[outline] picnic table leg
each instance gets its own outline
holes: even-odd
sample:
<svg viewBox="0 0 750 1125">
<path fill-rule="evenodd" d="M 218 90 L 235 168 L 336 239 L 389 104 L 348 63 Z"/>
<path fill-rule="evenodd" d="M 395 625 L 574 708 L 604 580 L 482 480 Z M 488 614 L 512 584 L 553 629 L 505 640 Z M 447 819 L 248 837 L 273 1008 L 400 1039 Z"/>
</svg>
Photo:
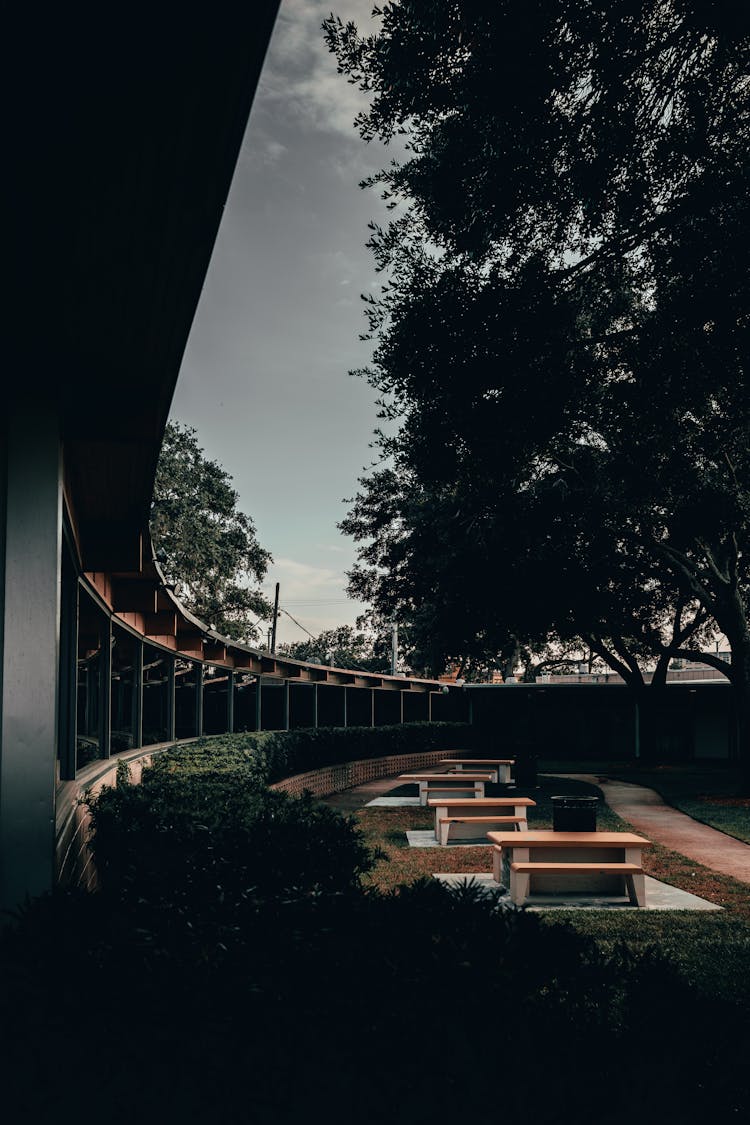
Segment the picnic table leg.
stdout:
<svg viewBox="0 0 750 1125">
<path fill-rule="evenodd" d="M 525 806 L 514 806 L 514 816 L 523 818 L 516 826 L 519 831 L 528 831 L 528 821 Z"/>
<path fill-rule="evenodd" d="M 645 892 L 645 874 L 641 873 L 626 876 L 626 883 L 629 897 L 631 904 L 641 907 L 645 907 L 646 903 Z M 640 865 L 641 863 L 641 848 L 627 848 L 625 851 L 625 862 Z"/>
<path fill-rule="evenodd" d="M 530 887 L 530 873 L 518 873 L 511 870 L 510 881 L 510 887 L 511 901 L 518 906 L 523 905 L 529 895 Z"/>
</svg>

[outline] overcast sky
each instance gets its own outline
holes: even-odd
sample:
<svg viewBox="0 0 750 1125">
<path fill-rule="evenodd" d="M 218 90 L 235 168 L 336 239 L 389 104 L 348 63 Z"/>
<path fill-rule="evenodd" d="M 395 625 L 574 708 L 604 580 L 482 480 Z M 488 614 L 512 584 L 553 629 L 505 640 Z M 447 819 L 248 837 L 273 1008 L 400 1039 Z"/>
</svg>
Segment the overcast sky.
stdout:
<svg viewBox="0 0 750 1125">
<path fill-rule="evenodd" d="M 331 11 L 370 29 L 372 0 L 282 0 L 226 209 L 173 400 L 171 418 L 194 427 L 207 456 L 220 462 L 235 482 L 242 509 L 254 520 L 260 542 L 275 556 L 264 587 L 270 594 L 280 581 L 281 603 L 311 634 L 354 619 L 363 607 L 346 598 L 344 571 L 354 562 L 354 544 L 337 530 L 362 472 L 375 455 L 369 447 L 377 421 L 373 392 L 364 379 L 350 377 L 347 372 L 368 362 L 371 346 L 358 340 L 365 327 L 360 293 L 376 291 L 379 280 L 366 246 L 368 221 L 387 215 L 375 190 L 360 191 L 358 181 L 392 158 L 390 149 L 362 142 L 351 124 L 363 97 L 336 72 L 335 60 L 324 44 L 319 24 Z M 278 640 L 304 640 L 307 634 L 283 614 L 279 623 Z"/>
</svg>

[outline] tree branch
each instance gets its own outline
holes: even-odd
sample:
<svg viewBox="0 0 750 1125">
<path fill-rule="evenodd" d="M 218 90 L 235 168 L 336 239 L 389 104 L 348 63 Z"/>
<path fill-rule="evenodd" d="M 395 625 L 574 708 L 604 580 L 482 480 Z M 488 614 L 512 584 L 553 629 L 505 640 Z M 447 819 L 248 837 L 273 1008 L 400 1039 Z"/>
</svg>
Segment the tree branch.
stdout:
<svg viewBox="0 0 750 1125">
<path fill-rule="evenodd" d="M 718 670 L 723 674 L 731 681 L 733 678 L 733 672 L 731 664 L 710 653 L 704 653 L 698 650 L 686 649 L 681 648 L 676 650 L 674 655 L 681 657 L 695 663 L 704 663 Z"/>
<path fill-rule="evenodd" d="M 665 556 L 674 569 L 678 570 L 689 588 L 697 599 L 704 604 L 712 616 L 716 616 L 716 604 L 714 599 L 699 579 L 688 556 L 669 545 L 658 541 L 653 545 L 656 552 Z"/>
<path fill-rule="evenodd" d="M 597 653 L 606 664 L 622 677 L 625 682 L 632 686 L 643 686 L 643 678 L 640 670 L 636 665 L 637 677 L 631 668 L 611 652 L 601 639 L 585 634 L 582 639 L 586 642 L 591 650 Z"/>
</svg>

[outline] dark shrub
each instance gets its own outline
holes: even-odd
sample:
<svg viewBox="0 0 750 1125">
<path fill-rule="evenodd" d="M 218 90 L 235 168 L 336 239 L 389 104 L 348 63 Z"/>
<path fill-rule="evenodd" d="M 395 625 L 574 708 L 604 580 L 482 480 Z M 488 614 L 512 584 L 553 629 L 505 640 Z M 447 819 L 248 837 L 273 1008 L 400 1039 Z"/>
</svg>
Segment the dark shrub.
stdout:
<svg viewBox="0 0 750 1125">
<path fill-rule="evenodd" d="M 117 788 L 103 790 L 91 803 L 94 833 L 91 847 L 104 891 L 155 904 L 168 903 L 179 912 L 217 910 L 225 914 L 250 897 L 314 891 L 339 892 L 352 888 L 373 863 L 354 822 L 307 798 L 296 799 L 266 789 L 248 764 L 229 770 L 202 769 L 183 773 L 162 759 L 155 768 L 145 771 L 141 785 L 118 784 Z"/>
</svg>

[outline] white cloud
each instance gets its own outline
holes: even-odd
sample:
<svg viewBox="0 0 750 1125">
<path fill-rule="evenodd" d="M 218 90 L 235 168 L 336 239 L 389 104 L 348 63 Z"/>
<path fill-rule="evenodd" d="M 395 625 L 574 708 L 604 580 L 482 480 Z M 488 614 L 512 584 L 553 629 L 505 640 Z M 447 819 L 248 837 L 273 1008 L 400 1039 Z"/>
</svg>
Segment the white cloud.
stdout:
<svg viewBox="0 0 750 1125">
<path fill-rule="evenodd" d="M 288 152 L 288 148 L 280 142 L 271 138 L 263 138 L 262 142 L 261 153 L 263 162 L 267 165 L 275 165 Z"/>
<path fill-rule="evenodd" d="M 266 583 L 268 590 L 273 591 L 276 582 L 280 583 L 282 594 L 282 600 L 295 601 L 311 600 L 336 596 L 344 597 L 343 586 L 345 582 L 345 577 L 342 571 L 329 568 L 316 566 L 285 557 L 274 558 L 273 574 Z"/>
<path fill-rule="evenodd" d="M 328 50 L 322 36 L 321 23 L 331 12 L 331 0 L 283 0 L 262 75 L 259 93 L 281 114 L 304 120 L 313 127 L 342 134 L 353 140 L 357 137 L 352 125 L 355 115 L 369 104 L 367 97 L 336 71 L 336 59 Z M 352 18 L 360 29 L 369 30 L 375 26 L 371 18 L 372 0 L 342 0 L 335 7 L 335 12 L 345 22 Z"/>
<path fill-rule="evenodd" d="M 366 608 L 361 604 L 347 598 L 345 593 L 346 579 L 343 570 L 312 565 L 289 558 L 281 557 L 274 559 L 272 570 L 264 585 L 264 594 L 273 601 L 276 581 L 280 586 L 280 607 L 288 607 L 287 612 L 281 614 L 277 627 L 277 642 L 291 642 L 305 639 L 309 633 L 315 635 L 341 624 L 354 623 L 356 618 Z"/>
</svg>

